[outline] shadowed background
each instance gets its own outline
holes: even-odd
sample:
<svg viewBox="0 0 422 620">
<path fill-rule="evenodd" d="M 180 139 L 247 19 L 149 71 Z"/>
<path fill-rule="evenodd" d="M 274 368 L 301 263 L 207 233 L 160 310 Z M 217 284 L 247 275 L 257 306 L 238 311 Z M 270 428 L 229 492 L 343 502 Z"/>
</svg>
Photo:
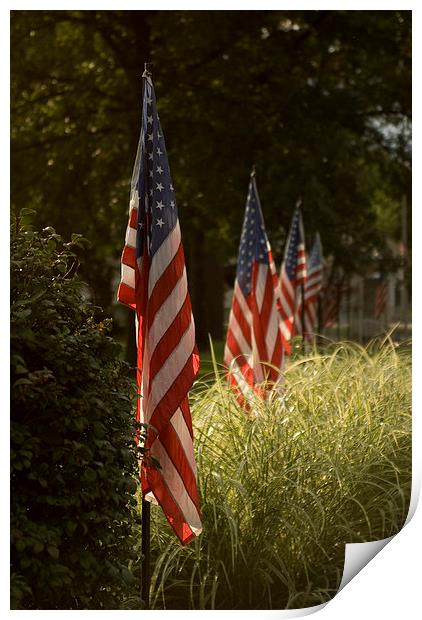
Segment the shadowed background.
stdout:
<svg viewBox="0 0 422 620">
<path fill-rule="evenodd" d="M 319 229 L 326 255 L 332 254 L 336 268 L 347 274 L 362 274 L 380 264 L 389 271 L 399 267 L 385 240 L 400 240 L 400 206 L 404 195 L 410 203 L 411 11 L 13 11 L 11 19 L 12 45 L 12 209 L 32 208 L 36 212 L 29 217 L 36 228 L 52 225 L 61 234 L 82 233 L 93 244 L 80 258 L 80 274 L 89 286 L 93 301 L 115 317 L 115 335 L 133 344 L 132 315 L 114 302 L 127 217 L 130 179 L 140 129 L 141 77 L 144 61 L 151 61 L 160 117 L 164 131 L 179 209 L 198 343 L 204 346 L 210 333 L 217 341 L 224 337 L 224 290 L 232 285 L 250 168 L 256 163 L 257 179 L 269 239 L 279 266 L 294 204 L 302 197 L 307 243 Z"/>
</svg>

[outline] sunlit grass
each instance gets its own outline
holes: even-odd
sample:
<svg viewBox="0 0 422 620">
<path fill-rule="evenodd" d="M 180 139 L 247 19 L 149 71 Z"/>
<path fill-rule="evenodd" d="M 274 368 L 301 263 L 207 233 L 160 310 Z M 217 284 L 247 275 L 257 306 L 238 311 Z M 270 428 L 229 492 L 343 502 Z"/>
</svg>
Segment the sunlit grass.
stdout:
<svg viewBox="0 0 422 620">
<path fill-rule="evenodd" d="M 286 371 L 283 392 L 267 403 L 257 400 L 252 403 L 252 415 L 247 416 L 238 406 L 214 360 L 214 377 L 204 376 L 196 386 L 191 399 L 204 530 L 201 536 L 185 548 L 181 547 L 158 509 L 152 510 L 152 607 L 158 609 L 244 609 L 291 608 L 315 605 L 333 596 L 341 580 L 345 543 L 381 539 L 396 533 L 404 523 L 409 502 L 411 475 L 411 382 L 410 353 L 387 344 L 365 348 L 351 344 L 338 344 L 325 354 L 314 353 L 291 362 Z"/>
</svg>

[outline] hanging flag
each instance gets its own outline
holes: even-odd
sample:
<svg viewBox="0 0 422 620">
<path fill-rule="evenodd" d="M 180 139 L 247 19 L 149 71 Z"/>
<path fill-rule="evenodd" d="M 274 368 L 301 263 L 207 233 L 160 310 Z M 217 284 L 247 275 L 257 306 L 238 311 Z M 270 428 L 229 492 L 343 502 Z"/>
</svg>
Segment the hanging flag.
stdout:
<svg viewBox="0 0 422 620">
<path fill-rule="evenodd" d="M 307 277 L 305 285 L 305 337 L 308 341 L 312 341 L 312 336 L 315 331 L 317 320 L 317 314 L 318 302 L 322 288 L 323 269 L 322 254 L 322 248 L 319 233 L 316 233 L 314 243 L 308 258 L 307 271 Z"/>
<path fill-rule="evenodd" d="M 339 320 L 339 318 L 341 303 L 344 291 L 344 277 L 340 275 L 336 275 L 327 284 L 322 293 L 323 310 L 322 317 L 323 315 L 322 323 L 324 327 L 331 327 L 337 324 Z"/>
<path fill-rule="evenodd" d="M 384 315 L 386 308 L 387 297 L 388 291 L 388 284 L 386 280 L 381 280 L 381 282 L 377 285 L 375 297 L 375 304 L 374 315 L 376 319 L 380 319 L 382 315 Z"/>
<path fill-rule="evenodd" d="M 281 331 L 285 352 L 291 354 L 291 339 L 294 334 L 302 332 L 302 301 L 303 293 L 306 281 L 306 266 L 305 243 L 302 216 L 300 209 L 296 206 L 293 216 L 290 230 L 285 249 L 284 257 L 281 269 L 279 285 L 280 287 L 280 303 Z"/>
<path fill-rule="evenodd" d="M 187 281 L 184 257 L 175 196 L 151 77 L 146 71 L 143 76 L 144 88 L 141 134 L 132 178 L 128 228 L 121 261 L 121 281 L 118 292 L 118 300 L 137 311 L 137 382 L 141 396 L 138 400 L 138 420 L 149 425 L 145 445 L 148 455 L 157 460 L 160 467 L 154 467 L 151 459 L 145 458 L 141 465 L 142 491 L 145 499 L 159 503 L 168 521 L 183 545 L 201 532 L 200 508 L 197 489 L 191 417 L 188 400 L 188 392 L 198 372 L 199 360 L 195 342 L 195 332 Z"/>
<path fill-rule="evenodd" d="M 239 249 L 238 262 L 224 356 L 224 363 L 229 368 L 227 377 L 241 404 L 247 407 L 248 397 L 254 392 L 264 399 L 279 380 L 283 359 L 283 353 L 276 300 L 277 294 L 277 277 L 270 246 L 265 230 L 264 222 L 257 189 L 254 171 L 251 176 Z"/>
</svg>

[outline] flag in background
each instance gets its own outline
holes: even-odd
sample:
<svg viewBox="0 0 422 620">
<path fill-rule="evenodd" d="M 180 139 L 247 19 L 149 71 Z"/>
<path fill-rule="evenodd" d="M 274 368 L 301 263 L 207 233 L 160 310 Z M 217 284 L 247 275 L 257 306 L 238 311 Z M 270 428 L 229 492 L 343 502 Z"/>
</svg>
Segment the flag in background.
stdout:
<svg viewBox="0 0 422 620">
<path fill-rule="evenodd" d="M 224 363 L 229 369 L 227 377 L 241 404 L 247 404 L 247 398 L 254 392 L 265 399 L 269 391 L 279 379 L 283 360 L 283 353 L 276 300 L 277 294 L 277 277 L 270 246 L 266 233 L 254 173 L 252 173 L 249 188 L 241 236 L 235 281 L 224 356 Z"/>
<path fill-rule="evenodd" d="M 289 354 L 291 350 L 290 342 L 293 334 L 302 332 L 302 294 L 306 281 L 306 265 L 305 242 L 301 210 L 296 206 L 293 216 L 290 230 L 285 249 L 284 257 L 281 269 L 279 285 L 280 289 L 280 302 L 281 332 L 285 351 Z"/>
<path fill-rule="evenodd" d="M 308 258 L 307 271 L 307 277 L 305 285 L 305 338 L 310 341 L 317 325 L 317 308 L 318 302 L 322 288 L 323 272 L 323 266 L 322 247 L 319 233 L 316 233 L 314 243 Z"/>
<path fill-rule="evenodd" d="M 381 282 L 377 285 L 376 289 L 375 300 L 375 304 L 374 315 L 376 319 L 380 319 L 382 315 L 385 314 L 387 298 L 388 290 L 388 284 L 386 280 L 381 280 Z"/>
<path fill-rule="evenodd" d="M 195 330 L 187 284 L 186 270 L 176 203 L 162 130 L 156 108 L 156 100 L 151 78 L 145 73 L 141 134 L 132 178 L 128 225 L 121 263 L 121 280 L 118 292 L 118 300 L 136 311 L 137 323 L 137 381 L 141 397 L 138 401 L 138 419 L 149 425 L 145 447 L 150 455 L 159 462 L 161 468 L 155 468 L 147 458 L 141 464 L 142 491 L 146 500 L 158 502 L 171 526 L 182 543 L 187 543 L 201 532 L 200 508 L 196 480 L 196 466 L 193 449 L 193 436 L 188 394 L 199 368 L 199 359 L 195 342 Z"/>
<path fill-rule="evenodd" d="M 323 310 L 322 317 L 322 321 L 323 327 L 331 327 L 337 324 L 339 320 L 340 308 L 344 291 L 344 277 L 339 275 L 335 275 L 322 291 Z"/>
</svg>

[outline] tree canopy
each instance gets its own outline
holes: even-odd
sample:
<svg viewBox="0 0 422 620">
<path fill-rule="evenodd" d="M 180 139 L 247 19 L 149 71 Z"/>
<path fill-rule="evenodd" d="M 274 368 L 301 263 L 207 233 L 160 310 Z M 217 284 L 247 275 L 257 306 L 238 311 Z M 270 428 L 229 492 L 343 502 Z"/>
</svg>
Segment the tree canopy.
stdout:
<svg viewBox="0 0 422 620">
<path fill-rule="evenodd" d="M 221 336 L 224 281 L 232 282 L 250 169 L 256 164 L 258 186 L 268 233 L 275 257 L 279 262 L 295 202 L 302 198 L 307 240 L 319 230 L 325 250 L 346 273 L 365 271 L 372 255 L 387 256 L 385 237 L 400 238 L 400 200 L 410 193 L 411 11 L 321 11 L 12 11 L 12 208 L 18 212 L 22 207 L 35 208 L 34 223 L 38 226 L 52 225 L 65 236 L 76 229 L 93 242 L 82 263 L 82 273 L 91 288 L 96 302 L 110 310 L 127 219 L 129 183 L 140 126 L 141 75 L 144 61 L 152 61 L 159 112 L 164 131 L 178 203 L 199 340 L 205 340 L 208 332 Z"/>
</svg>

